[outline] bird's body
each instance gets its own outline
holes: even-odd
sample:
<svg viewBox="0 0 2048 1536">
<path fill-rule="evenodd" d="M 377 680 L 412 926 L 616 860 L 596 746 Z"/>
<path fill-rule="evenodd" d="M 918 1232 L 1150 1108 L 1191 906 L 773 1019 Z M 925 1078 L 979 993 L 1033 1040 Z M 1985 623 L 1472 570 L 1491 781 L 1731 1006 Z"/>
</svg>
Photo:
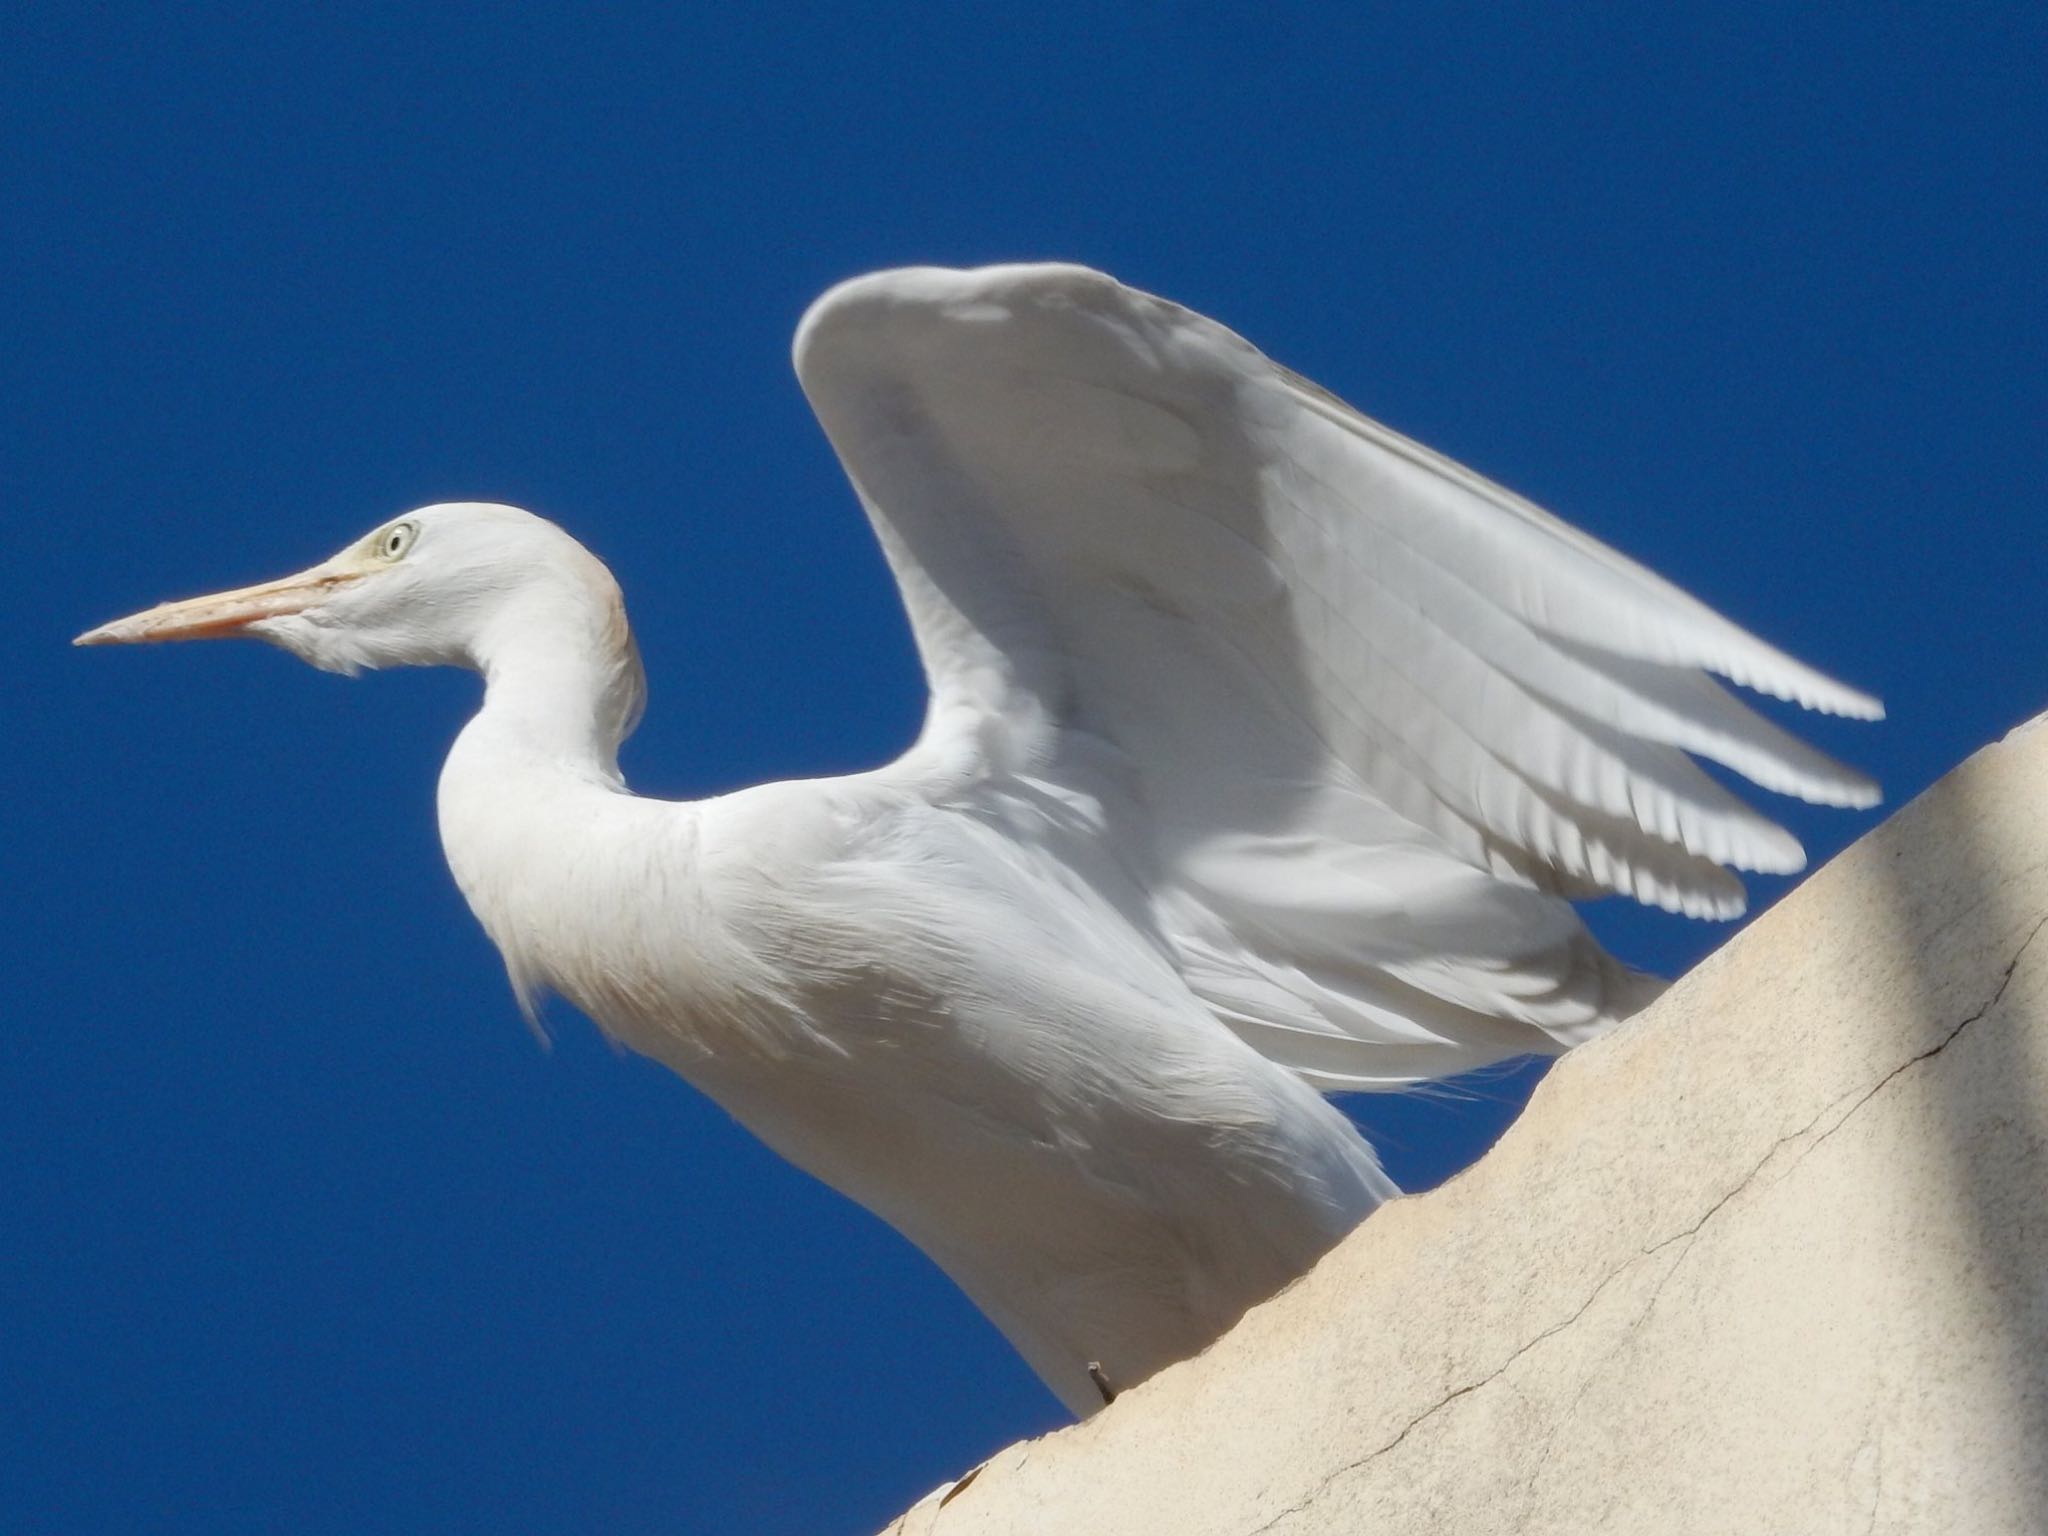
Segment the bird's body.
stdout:
<svg viewBox="0 0 2048 1536">
<path fill-rule="evenodd" d="M 643 799 L 624 791 L 614 763 L 618 709 L 590 711 L 610 680 L 633 675 L 605 583 L 573 583 L 589 612 L 545 632 L 589 637 L 584 666 L 557 644 L 529 662 L 525 623 L 479 659 L 489 679 L 484 705 L 452 748 L 439 785 L 439 821 L 452 872 L 525 996 L 558 992 L 625 1044 L 672 1067 L 783 1156 L 887 1219 L 949 1272 L 1075 1412 L 1101 1404 L 1088 1366 L 1122 1386 L 1200 1348 L 1251 1305 L 1296 1276 L 1392 1189 L 1352 1124 L 1303 1081 L 1214 1023 L 1147 915 L 1143 880 L 1100 853 L 1104 810 L 969 773 L 952 782 L 920 753 L 872 774 L 764 785 L 696 804 Z"/>
<path fill-rule="evenodd" d="M 443 660 L 480 669 L 487 693 L 443 769 L 438 810 L 451 869 L 523 996 L 559 992 L 626 1044 L 673 1067 L 777 1151 L 887 1219 L 951 1274 L 1076 1413 L 1207 1343 L 1393 1193 L 1366 1141 L 1317 1091 L 1408 1082 L 1588 1039 L 1655 991 L 1591 941 L 1567 898 L 1606 889 L 1703 915 L 1740 909 L 1734 868 L 1796 868 L 1798 845 L 1700 772 L 1687 753 L 1714 757 L 1772 788 L 1834 803 L 1868 804 L 1875 790 L 1737 704 L 1706 671 L 1837 712 L 1874 714 L 1875 704 L 1781 655 L 1606 548 L 1329 399 L 1212 322 L 1076 267 L 882 273 L 828 293 L 799 330 L 797 366 L 901 581 L 934 693 L 920 741 L 887 768 L 679 804 L 635 798 L 619 780 L 615 752 L 640 712 L 640 667 L 610 573 L 555 525 L 507 507 L 428 507 L 303 576 L 107 625 L 93 641 L 253 631 L 329 668 Z"/>
</svg>

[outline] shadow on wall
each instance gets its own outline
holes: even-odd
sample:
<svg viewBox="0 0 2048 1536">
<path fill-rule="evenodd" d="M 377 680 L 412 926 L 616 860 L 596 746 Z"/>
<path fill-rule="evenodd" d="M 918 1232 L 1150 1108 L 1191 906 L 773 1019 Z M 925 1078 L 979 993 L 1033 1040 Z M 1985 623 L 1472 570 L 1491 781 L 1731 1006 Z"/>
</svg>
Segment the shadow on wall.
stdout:
<svg viewBox="0 0 2048 1536">
<path fill-rule="evenodd" d="M 2028 1345 L 2042 1333 L 2042 1311 L 2048 1308 L 2048 1282 L 2028 1256 L 2039 1249 L 2043 1194 L 2027 1176 L 2044 1162 L 2042 1108 L 2028 1091 L 2041 1073 L 2025 1059 L 2032 1033 L 1995 1007 L 2028 946 L 2043 939 L 2044 920 L 2016 896 L 2017 880 L 2001 877 L 1999 867 L 2013 865 L 2010 849 L 2001 849 L 1998 821 L 1984 801 L 1983 775 L 1932 801 L 1939 831 L 1954 852 L 1950 877 L 1937 885 L 1895 855 L 1886 874 L 1896 933 L 1939 931 L 1914 919 L 1930 909 L 1949 912 L 1948 922 L 1977 925 L 2009 959 L 1995 990 L 1974 1001 L 1941 995 L 1924 965 L 1905 968 L 1921 989 L 1913 1003 L 1934 1042 L 1918 1060 L 1935 1053 L 1973 1024 L 1991 1032 L 1976 1044 L 1996 1057 L 1991 1070 L 1938 1072 L 1940 1114 L 1930 1125 L 1926 1155 L 1935 1163 L 1929 1185 L 1953 1192 L 1955 1226 L 1971 1240 L 1983 1269 L 1983 1283 L 1975 1288 L 1992 1310 L 1982 1324 L 2011 1345 L 1998 1352 L 2007 1364 L 2012 1399 L 1999 1419 L 2011 1438 L 1997 1458 L 2002 1464 L 2027 1468 L 2033 1509 L 2048 1509 L 2048 1362 Z M 2048 859 L 2048 849 L 2040 849 L 2028 869 Z"/>
</svg>

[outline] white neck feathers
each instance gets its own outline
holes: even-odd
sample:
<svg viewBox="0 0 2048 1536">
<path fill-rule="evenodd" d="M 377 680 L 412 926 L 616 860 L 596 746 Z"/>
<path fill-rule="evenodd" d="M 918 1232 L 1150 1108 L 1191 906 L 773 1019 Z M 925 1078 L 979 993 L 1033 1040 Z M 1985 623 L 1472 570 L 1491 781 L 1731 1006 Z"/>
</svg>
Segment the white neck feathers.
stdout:
<svg viewBox="0 0 2048 1536">
<path fill-rule="evenodd" d="M 638 722 L 645 699 L 644 675 L 617 585 L 599 561 L 587 558 L 560 572 L 560 579 L 526 587 L 507 599 L 472 641 L 473 661 L 487 681 L 484 707 L 463 734 L 488 734 L 501 750 L 517 751 L 618 784 L 617 749 Z"/>
</svg>

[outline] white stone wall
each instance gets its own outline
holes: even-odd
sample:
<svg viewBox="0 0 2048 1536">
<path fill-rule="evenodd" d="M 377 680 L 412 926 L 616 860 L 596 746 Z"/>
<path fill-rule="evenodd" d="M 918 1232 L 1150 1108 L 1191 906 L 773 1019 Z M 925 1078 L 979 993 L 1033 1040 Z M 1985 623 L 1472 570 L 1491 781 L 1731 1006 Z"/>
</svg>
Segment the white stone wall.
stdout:
<svg viewBox="0 0 2048 1536">
<path fill-rule="evenodd" d="M 2048 1530 L 2048 937 L 2048 729 L 2027 729 L 1984 751 L 1819 873 L 1625 1028 L 1561 1063 L 1493 1154 L 1440 1190 L 1386 1207 L 1315 1270 L 1197 1359 L 1164 1372 L 1087 1423 L 1005 1451 L 942 1508 L 935 1492 L 891 1528 L 903 1536 L 1067 1533 L 1194 1536 L 1546 1533 L 1994 1533 Z"/>
</svg>

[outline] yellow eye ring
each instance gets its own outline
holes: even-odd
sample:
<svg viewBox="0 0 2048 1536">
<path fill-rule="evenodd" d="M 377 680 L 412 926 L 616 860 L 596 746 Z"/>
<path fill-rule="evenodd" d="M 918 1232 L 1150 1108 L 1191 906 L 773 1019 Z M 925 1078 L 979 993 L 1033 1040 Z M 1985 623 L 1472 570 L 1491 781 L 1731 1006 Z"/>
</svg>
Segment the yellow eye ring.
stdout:
<svg viewBox="0 0 2048 1536">
<path fill-rule="evenodd" d="M 374 552 L 387 562 L 399 560 L 409 551 L 417 537 L 418 525 L 410 520 L 392 524 L 374 536 Z"/>
</svg>

